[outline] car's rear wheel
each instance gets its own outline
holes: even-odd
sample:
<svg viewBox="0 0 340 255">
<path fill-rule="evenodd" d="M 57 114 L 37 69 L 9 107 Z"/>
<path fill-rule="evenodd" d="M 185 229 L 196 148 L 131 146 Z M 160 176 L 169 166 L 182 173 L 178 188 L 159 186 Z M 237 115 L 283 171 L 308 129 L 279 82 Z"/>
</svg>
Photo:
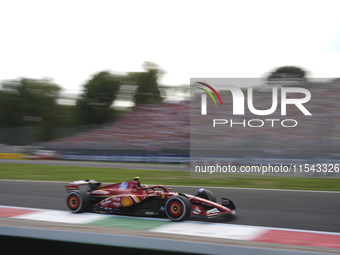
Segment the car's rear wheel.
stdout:
<svg viewBox="0 0 340 255">
<path fill-rule="evenodd" d="M 80 213 L 86 211 L 90 205 L 90 196 L 84 191 L 73 191 L 69 193 L 68 194 L 66 198 L 66 206 L 68 210 L 74 213 Z"/>
<path fill-rule="evenodd" d="M 191 214 L 191 203 L 186 196 L 179 195 L 178 196 L 174 196 L 168 199 L 165 205 L 165 212 L 169 219 L 173 221 L 181 221 L 187 219 Z"/>
</svg>

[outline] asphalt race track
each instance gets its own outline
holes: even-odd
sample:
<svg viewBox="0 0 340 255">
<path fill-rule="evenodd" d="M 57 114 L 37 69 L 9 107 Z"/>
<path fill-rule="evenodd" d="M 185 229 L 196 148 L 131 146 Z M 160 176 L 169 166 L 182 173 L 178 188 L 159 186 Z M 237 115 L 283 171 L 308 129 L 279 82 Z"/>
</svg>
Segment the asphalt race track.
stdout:
<svg viewBox="0 0 340 255">
<path fill-rule="evenodd" d="M 221 201 L 222 196 L 232 199 L 237 207 L 237 217 L 231 221 L 225 221 L 225 223 L 284 228 L 334 232 L 340 232 L 340 222 L 339 218 L 340 206 L 340 192 L 321 192 L 268 190 L 221 188 L 208 188 L 216 194 L 217 201 Z M 0 180 L 0 205 L 29 207 L 45 209 L 66 210 L 64 204 L 64 199 L 66 192 L 64 187 L 66 183 L 58 182 L 11 181 L 5 180 Z M 172 191 L 193 194 L 199 187 L 184 187 L 172 186 Z"/>
</svg>

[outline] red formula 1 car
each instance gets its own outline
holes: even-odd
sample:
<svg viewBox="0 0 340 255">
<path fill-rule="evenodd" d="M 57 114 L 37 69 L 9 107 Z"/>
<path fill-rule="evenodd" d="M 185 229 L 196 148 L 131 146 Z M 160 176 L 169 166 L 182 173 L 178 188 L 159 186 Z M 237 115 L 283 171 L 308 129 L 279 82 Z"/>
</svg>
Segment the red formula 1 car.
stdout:
<svg viewBox="0 0 340 255">
<path fill-rule="evenodd" d="M 131 181 L 124 182 L 102 186 L 100 182 L 89 180 L 75 181 L 67 186 L 66 206 L 69 211 L 76 213 L 80 213 L 86 211 L 127 215 L 138 216 L 165 216 L 174 221 L 181 221 L 186 219 L 190 216 L 202 216 L 206 218 L 210 218 L 234 215 L 236 212 L 236 208 L 233 202 L 226 198 L 222 198 L 222 204 L 217 204 L 215 195 L 210 190 L 201 189 L 194 195 L 170 192 L 171 188 L 168 189 L 161 185 L 147 186 L 141 185 L 138 176 Z M 87 190 L 82 190 L 80 186 L 87 186 Z"/>
</svg>

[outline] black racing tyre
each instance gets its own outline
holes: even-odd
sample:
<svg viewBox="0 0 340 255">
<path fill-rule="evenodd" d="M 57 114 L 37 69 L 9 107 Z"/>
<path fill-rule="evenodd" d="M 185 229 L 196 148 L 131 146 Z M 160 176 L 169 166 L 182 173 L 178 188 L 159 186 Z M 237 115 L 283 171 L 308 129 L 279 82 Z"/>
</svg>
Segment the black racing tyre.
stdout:
<svg viewBox="0 0 340 255">
<path fill-rule="evenodd" d="M 90 205 L 90 196 L 84 191 L 73 191 L 69 193 L 68 194 L 66 198 L 66 206 L 68 210 L 74 213 L 80 213 L 86 211 Z"/>
<path fill-rule="evenodd" d="M 188 218 L 191 214 L 191 203 L 186 196 L 178 195 L 178 196 L 174 196 L 168 199 L 165 205 L 165 212 L 168 218 L 172 220 L 173 221 L 182 221 Z"/>
<path fill-rule="evenodd" d="M 204 189 L 200 189 L 195 195 L 195 196 L 209 200 L 213 202 L 216 202 L 216 197 L 213 192 L 212 192 L 209 190 Z"/>
</svg>

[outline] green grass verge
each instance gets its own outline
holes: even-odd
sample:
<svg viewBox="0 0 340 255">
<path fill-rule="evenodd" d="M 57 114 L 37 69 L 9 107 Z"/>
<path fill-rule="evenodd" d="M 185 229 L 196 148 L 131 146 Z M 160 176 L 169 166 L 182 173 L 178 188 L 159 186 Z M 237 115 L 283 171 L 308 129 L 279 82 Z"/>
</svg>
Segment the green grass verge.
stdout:
<svg viewBox="0 0 340 255">
<path fill-rule="evenodd" d="M 178 185 L 212 187 L 233 187 L 254 188 L 277 189 L 315 190 L 332 191 L 340 191 L 340 179 L 334 178 L 313 178 L 291 177 L 282 177 L 260 176 L 248 177 L 234 175 L 230 174 L 226 174 L 217 178 L 194 178 L 190 177 L 190 172 L 176 171 L 141 170 L 112 168 L 94 168 L 80 167 L 60 166 L 38 165 L 10 164 L 8 163 L 0 163 L 0 179 L 23 180 L 58 181 L 68 181 L 87 179 L 92 179 L 106 183 L 114 183 L 129 180 L 135 176 L 139 176 L 142 183 L 151 184 Z"/>
</svg>

